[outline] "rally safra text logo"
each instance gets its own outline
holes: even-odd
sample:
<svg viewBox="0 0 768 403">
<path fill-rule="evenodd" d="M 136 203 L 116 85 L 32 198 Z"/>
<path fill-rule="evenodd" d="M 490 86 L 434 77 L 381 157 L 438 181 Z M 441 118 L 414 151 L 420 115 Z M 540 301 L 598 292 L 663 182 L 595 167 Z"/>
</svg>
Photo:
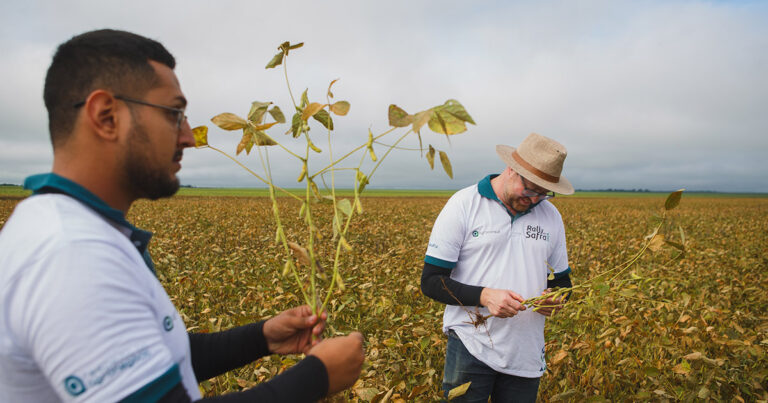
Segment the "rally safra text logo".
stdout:
<svg viewBox="0 0 768 403">
<path fill-rule="evenodd" d="M 527 225 L 525 237 L 530 238 L 536 240 L 540 240 L 549 241 L 550 237 L 549 233 L 544 231 L 539 225 L 535 226 Z"/>
</svg>

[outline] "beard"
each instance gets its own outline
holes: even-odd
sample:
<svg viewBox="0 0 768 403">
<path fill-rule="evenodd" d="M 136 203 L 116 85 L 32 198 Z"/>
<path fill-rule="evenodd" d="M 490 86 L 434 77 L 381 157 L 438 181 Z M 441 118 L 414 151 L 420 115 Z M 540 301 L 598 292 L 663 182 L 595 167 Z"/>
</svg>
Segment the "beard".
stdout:
<svg viewBox="0 0 768 403">
<path fill-rule="evenodd" d="M 179 180 L 175 175 L 171 175 L 166 171 L 153 165 L 147 154 L 151 146 L 144 126 L 134 119 L 135 125 L 129 136 L 127 158 L 124 165 L 127 185 L 137 198 L 146 198 L 152 200 L 172 196 L 177 192 L 180 186 Z M 177 150 L 173 158 L 178 157 L 183 151 Z"/>
</svg>

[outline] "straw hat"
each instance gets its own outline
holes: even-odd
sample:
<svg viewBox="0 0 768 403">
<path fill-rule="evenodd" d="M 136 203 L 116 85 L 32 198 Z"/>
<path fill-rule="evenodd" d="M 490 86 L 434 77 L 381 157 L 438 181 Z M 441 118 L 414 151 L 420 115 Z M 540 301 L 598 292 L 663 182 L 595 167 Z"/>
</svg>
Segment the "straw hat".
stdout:
<svg viewBox="0 0 768 403">
<path fill-rule="evenodd" d="M 545 189 L 566 195 L 573 194 L 574 189 L 570 182 L 561 175 L 564 161 L 567 155 L 567 150 L 563 145 L 549 138 L 535 133 L 530 133 L 517 148 L 504 145 L 497 145 L 496 150 L 501 159 L 510 167 L 529 181 Z"/>
</svg>

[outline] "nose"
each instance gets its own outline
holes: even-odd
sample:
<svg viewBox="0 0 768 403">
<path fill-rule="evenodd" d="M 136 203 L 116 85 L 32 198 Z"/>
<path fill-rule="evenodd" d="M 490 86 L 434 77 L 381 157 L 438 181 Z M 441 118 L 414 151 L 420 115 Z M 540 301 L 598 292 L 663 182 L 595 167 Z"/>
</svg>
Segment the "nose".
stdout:
<svg viewBox="0 0 768 403">
<path fill-rule="evenodd" d="M 194 137 L 188 119 L 185 117 L 179 130 L 180 130 L 177 141 L 178 148 L 186 148 L 194 146 Z"/>
</svg>

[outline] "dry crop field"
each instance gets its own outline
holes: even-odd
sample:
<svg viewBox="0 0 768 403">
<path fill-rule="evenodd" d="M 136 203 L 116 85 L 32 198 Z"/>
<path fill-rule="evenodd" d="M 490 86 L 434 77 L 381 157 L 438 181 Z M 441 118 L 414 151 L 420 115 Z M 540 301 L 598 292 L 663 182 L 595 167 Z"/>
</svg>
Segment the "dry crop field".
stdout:
<svg viewBox="0 0 768 403">
<path fill-rule="evenodd" d="M 768 198 L 685 197 L 679 208 L 670 212 L 673 222 L 685 228 L 688 251 L 683 260 L 667 264 L 669 253 L 649 253 L 631 270 L 634 276 L 609 290 L 576 292 L 566 308 L 548 321 L 546 329 L 548 368 L 540 387 L 541 401 L 689 401 L 693 400 L 756 401 L 768 399 L 768 280 Z M 328 335 L 359 330 L 366 336 L 366 361 L 359 383 L 350 391 L 334 400 L 371 401 L 438 401 L 445 341 L 440 329 L 443 306 L 423 296 L 419 288 L 422 261 L 431 226 L 447 197 L 363 198 L 364 215 L 355 221 L 348 238 L 355 251 L 344 259 L 342 274 L 348 289 L 336 293 L 331 304 Z M 270 199 L 255 197 L 177 197 L 169 200 L 136 203 L 128 216 L 137 226 L 156 232 L 151 247 L 160 278 L 191 331 L 216 331 L 267 317 L 298 303 L 293 280 L 281 277 L 283 251 L 275 246 Z M 575 285 L 619 264 L 635 253 L 652 227 L 652 215 L 660 212 L 664 198 L 569 198 L 554 199 L 564 218 Z M 255 385 L 292 365 L 301 357 L 270 357 L 201 384 L 206 394 L 219 394 Z M 299 204 L 285 198 L 280 203 L 295 203 L 296 218 L 285 223 L 289 239 L 304 227 L 298 221 Z M 4 223 L 19 198 L 0 199 L 0 225 Z M 329 210 L 316 215 L 330 235 Z M 331 253 L 321 248 L 320 255 Z"/>
</svg>

